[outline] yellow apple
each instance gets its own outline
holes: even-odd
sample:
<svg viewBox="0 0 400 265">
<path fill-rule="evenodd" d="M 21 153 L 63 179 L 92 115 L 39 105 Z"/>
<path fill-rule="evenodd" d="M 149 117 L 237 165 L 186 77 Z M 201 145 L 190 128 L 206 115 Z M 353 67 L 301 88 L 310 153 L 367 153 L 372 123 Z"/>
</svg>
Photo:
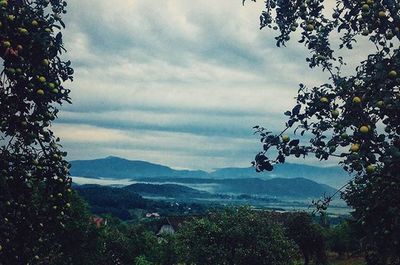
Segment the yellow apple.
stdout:
<svg viewBox="0 0 400 265">
<path fill-rule="evenodd" d="M 354 152 L 358 152 L 360 149 L 360 144 L 356 143 L 354 144 L 352 144 L 350 150 L 350 151 Z"/>
<path fill-rule="evenodd" d="M 39 89 L 35 92 L 39 95 L 44 95 L 44 91 L 45 90 Z"/>
<path fill-rule="evenodd" d="M 357 97 L 354 97 L 352 101 L 354 101 L 352 102 L 358 104 L 361 103 L 361 98 L 356 96 Z"/>
<path fill-rule="evenodd" d="M 321 97 L 320 100 L 321 103 L 328 103 L 329 102 L 328 98 L 324 97 Z"/>
<path fill-rule="evenodd" d="M 364 125 L 365 126 L 361 126 L 359 129 L 360 132 L 365 134 L 369 132 L 369 127 Z"/>
</svg>

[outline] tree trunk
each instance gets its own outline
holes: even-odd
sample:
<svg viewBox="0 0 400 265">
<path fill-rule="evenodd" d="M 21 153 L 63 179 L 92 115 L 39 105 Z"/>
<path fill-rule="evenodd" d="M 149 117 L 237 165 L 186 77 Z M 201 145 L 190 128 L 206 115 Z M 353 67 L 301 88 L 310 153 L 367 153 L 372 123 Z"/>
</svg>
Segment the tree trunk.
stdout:
<svg viewBox="0 0 400 265">
<path fill-rule="evenodd" d="M 308 253 L 303 253 L 304 259 L 304 265 L 309 265 L 310 261 L 310 259 Z"/>
</svg>

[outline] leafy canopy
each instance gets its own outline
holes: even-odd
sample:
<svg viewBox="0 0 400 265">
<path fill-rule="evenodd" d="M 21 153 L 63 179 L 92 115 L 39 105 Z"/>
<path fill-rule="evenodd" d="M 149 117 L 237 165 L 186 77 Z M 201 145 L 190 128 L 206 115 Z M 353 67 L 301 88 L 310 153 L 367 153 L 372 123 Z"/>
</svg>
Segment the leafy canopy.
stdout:
<svg viewBox="0 0 400 265">
<path fill-rule="evenodd" d="M 51 124 L 58 114 L 57 105 L 70 101 L 68 95 L 70 91 L 63 86 L 63 81 L 72 80 L 73 71 L 69 62 L 65 62 L 60 58 L 63 48 L 61 29 L 64 25 L 62 18 L 67 2 L 59 0 L 0 0 L 0 55 L 3 66 L 0 77 L 0 250 L 0 263 L 6 261 L 10 264 L 57 264 L 63 252 L 59 238 L 65 231 L 66 224 L 69 220 L 71 180 L 68 176 L 68 164 L 63 158 L 67 153 L 62 152 L 59 140 L 50 129 Z"/>
<path fill-rule="evenodd" d="M 343 197 L 354 210 L 354 217 L 363 226 L 365 245 L 368 251 L 370 264 L 398 264 L 400 249 L 399 239 L 400 233 L 400 178 L 399 174 L 400 160 L 400 74 L 400 54 L 399 49 L 400 29 L 400 2 L 392 0 L 336 0 L 333 10 L 326 9 L 327 0 L 265 0 L 265 8 L 260 17 L 261 28 L 277 29 L 276 46 L 284 46 L 290 39 L 292 35 L 298 36 L 300 42 L 310 51 L 310 55 L 306 60 L 311 68 L 318 67 L 330 74 L 329 80 L 320 86 L 310 88 L 301 83 L 297 95 L 297 103 L 291 110 L 284 113 L 289 117 L 283 130 L 275 135 L 267 129 L 259 126 L 254 127 L 260 136 L 263 149 L 255 158 L 254 165 L 257 171 L 272 170 L 275 163 L 284 163 L 288 156 L 303 157 L 312 154 L 321 161 L 336 157 L 343 168 L 355 177 L 343 189 Z M 360 51 L 363 46 L 356 44 L 357 40 L 372 44 L 375 49 L 365 54 L 365 59 L 354 70 L 353 74 L 344 73 L 342 69 L 346 62 L 352 59 L 339 56 L 341 49 L 356 49 Z M 289 129 L 300 135 L 308 133 L 312 136 L 308 144 L 300 138 L 291 140 L 287 133 Z M 324 211 L 332 197 L 318 202 L 317 207 Z M 334 42 L 339 42 L 336 48 Z"/>
</svg>

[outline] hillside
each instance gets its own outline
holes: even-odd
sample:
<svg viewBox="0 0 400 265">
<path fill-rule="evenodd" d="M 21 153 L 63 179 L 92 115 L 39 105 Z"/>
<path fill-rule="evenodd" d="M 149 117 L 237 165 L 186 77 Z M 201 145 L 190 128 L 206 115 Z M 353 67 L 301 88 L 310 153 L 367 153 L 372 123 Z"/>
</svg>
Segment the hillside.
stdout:
<svg viewBox="0 0 400 265">
<path fill-rule="evenodd" d="M 124 187 L 123 189 L 128 191 L 137 193 L 143 196 L 158 196 L 176 198 L 197 198 L 212 197 L 213 195 L 207 192 L 198 190 L 181 185 L 173 184 L 154 184 L 138 183 L 134 184 Z"/>
<path fill-rule="evenodd" d="M 323 196 L 325 194 L 333 194 L 336 190 L 329 186 L 317 183 L 308 179 L 300 178 L 287 179 L 283 178 L 276 178 L 264 180 L 257 178 L 229 179 L 205 179 L 189 178 L 185 179 L 177 178 L 148 178 L 140 180 L 144 182 L 169 183 L 177 183 L 173 184 L 154 185 L 154 188 L 160 188 L 168 185 L 168 187 L 180 189 L 182 185 L 187 185 L 191 187 L 201 187 L 202 185 L 211 186 L 206 184 L 214 184 L 210 190 L 210 192 L 220 194 L 245 194 L 284 198 L 282 197 L 299 198 L 315 198 Z M 141 194 L 141 192 L 137 190 L 134 191 Z M 131 186 L 139 185 L 140 184 L 135 184 Z M 181 185 L 175 185 L 179 183 Z"/>
</svg>

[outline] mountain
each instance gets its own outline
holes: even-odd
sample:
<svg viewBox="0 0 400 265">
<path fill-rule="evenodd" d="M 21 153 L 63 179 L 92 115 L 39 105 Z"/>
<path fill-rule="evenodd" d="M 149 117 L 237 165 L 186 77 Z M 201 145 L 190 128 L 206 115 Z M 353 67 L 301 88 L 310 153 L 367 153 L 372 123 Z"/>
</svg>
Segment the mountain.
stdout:
<svg viewBox="0 0 400 265">
<path fill-rule="evenodd" d="M 300 178 L 287 179 L 281 178 L 275 178 L 267 180 L 249 178 L 247 179 L 236 179 L 228 181 L 224 181 L 220 188 L 217 192 L 239 193 L 250 194 L 281 198 L 285 197 L 296 198 L 317 198 L 323 196 L 324 194 L 331 195 L 337 190 L 329 186 L 317 183 L 308 179 Z"/>
<path fill-rule="evenodd" d="M 91 160 L 83 160 L 71 161 L 72 167 L 70 171 L 72 176 L 78 176 L 94 178 L 136 179 L 147 178 L 212 178 L 217 179 L 256 178 L 268 179 L 277 177 L 282 178 L 303 178 L 338 188 L 347 182 L 350 178 L 339 166 L 329 167 L 322 167 L 287 163 L 276 165 L 272 172 L 256 173 L 254 169 L 250 167 L 246 168 L 236 168 L 234 167 L 217 169 L 210 173 L 199 170 L 176 170 L 169 167 L 144 161 L 134 160 L 129 160 L 112 156 L 106 158 Z"/>
<path fill-rule="evenodd" d="M 281 198 L 285 197 L 292 198 L 317 198 L 326 195 L 331 195 L 337 190 L 327 185 L 320 184 L 310 180 L 302 178 L 274 178 L 265 180 L 257 178 L 225 179 L 209 179 L 187 178 L 147 178 L 139 180 L 148 183 L 178 183 L 182 185 L 174 184 L 153 185 L 155 189 L 163 189 L 163 186 L 167 186 L 176 189 L 180 186 L 185 185 L 193 188 L 189 191 L 193 192 L 195 186 L 200 188 L 203 184 L 213 189 L 209 192 L 216 194 L 244 194 L 271 197 L 277 197 Z M 143 195 L 143 191 L 137 190 L 131 190 L 142 195 Z M 184 195 L 185 190 L 177 190 L 174 192 L 182 192 Z M 193 196 L 197 196 L 199 198 L 198 194 L 194 193 Z M 140 185 L 138 183 L 130 186 Z M 208 193 L 204 193 L 205 196 Z"/>
<path fill-rule="evenodd" d="M 117 157 L 110 156 L 105 158 L 90 160 L 81 160 L 71 161 L 71 168 L 70 173 L 74 176 L 81 176 L 95 178 L 114 178 L 123 179 L 127 178 L 129 179 L 147 177 L 161 177 L 165 176 L 178 177 L 202 177 L 207 175 L 207 173 L 203 171 L 175 170 L 169 167 L 144 161 L 134 160 L 129 160 Z"/>
<path fill-rule="evenodd" d="M 251 177 L 262 178 L 268 177 L 265 174 L 261 173 L 257 173 L 254 168 L 250 167 L 245 168 L 229 167 L 227 168 L 223 168 L 217 169 L 209 174 L 210 177 L 215 178 L 247 178 Z"/>
<path fill-rule="evenodd" d="M 158 196 L 176 198 L 199 198 L 212 197 L 214 195 L 204 191 L 200 191 L 186 186 L 174 184 L 153 184 L 141 183 L 137 183 L 125 187 L 122 189 L 139 194 L 143 196 Z"/>
<path fill-rule="evenodd" d="M 117 204 L 117 199 L 123 197 L 125 199 L 121 202 L 123 206 L 130 205 L 143 204 L 144 202 L 140 196 L 156 197 L 164 197 L 180 199 L 211 198 L 217 198 L 224 194 L 237 195 L 252 195 L 266 197 L 302 199 L 313 198 L 318 198 L 324 195 L 332 195 L 336 190 L 326 185 L 320 184 L 313 181 L 301 178 L 288 179 L 276 178 L 268 180 L 264 180 L 256 178 L 232 179 L 183 179 L 179 178 L 178 181 L 182 179 L 182 184 L 137 183 L 126 186 L 122 188 L 113 188 L 96 185 L 77 185 L 73 187 L 80 193 L 84 194 L 85 199 L 89 198 L 104 206 L 111 206 Z M 195 184 L 216 184 L 212 193 L 185 186 L 186 183 Z M 167 179 L 168 182 L 173 179 Z M 149 182 L 153 181 L 149 178 Z"/>
</svg>

